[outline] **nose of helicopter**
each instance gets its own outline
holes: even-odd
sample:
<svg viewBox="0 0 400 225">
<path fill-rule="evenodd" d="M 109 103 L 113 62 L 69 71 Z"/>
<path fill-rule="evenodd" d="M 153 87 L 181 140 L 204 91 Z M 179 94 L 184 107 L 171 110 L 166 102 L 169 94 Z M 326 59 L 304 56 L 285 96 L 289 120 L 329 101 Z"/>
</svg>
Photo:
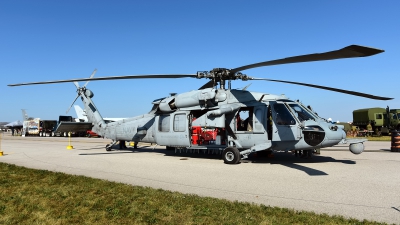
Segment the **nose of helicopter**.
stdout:
<svg viewBox="0 0 400 225">
<path fill-rule="evenodd" d="M 322 143 L 321 142 L 322 147 L 329 147 L 335 145 L 339 143 L 344 139 L 346 138 L 346 134 L 341 125 L 329 124 L 323 128 L 325 132 L 325 138 Z"/>
</svg>

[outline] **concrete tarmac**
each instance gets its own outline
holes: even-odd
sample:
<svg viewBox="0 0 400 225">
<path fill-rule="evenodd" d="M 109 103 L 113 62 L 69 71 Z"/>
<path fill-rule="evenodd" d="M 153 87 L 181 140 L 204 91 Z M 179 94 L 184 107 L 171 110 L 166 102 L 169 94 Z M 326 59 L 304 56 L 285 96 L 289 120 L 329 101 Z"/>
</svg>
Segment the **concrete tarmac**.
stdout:
<svg viewBox="0 0 400 225">
<path fill-rule="evenodd" d="M 268 158 L 253 156 L 237 165 L 225 165 L 219 155 L 208 155 L 193 153 L 177 153 L 165 150 L 165 148 L 139 144 L 139 148 L 135 149 L 128 145 L 128 149 L 122 150 L 105 151 L 105 145 L 110 141 L 99 138 L 71 138 L 72 150 L 67 150 L 68 138 L 56 137 L 19 137 L 2 134 L 0 148 L 4 155 L 0 157 L 0 161 L 30 168 L 48 170 L 92 177 L 130 184 L 200 195 L 254 203 L 343 216 L 348 218 L 365 219 L 382 222 L 400 224 L 400 153 L 390 152 L 390 142 L 365 142 L 366 149 L 361 155 L 355 155 L 348 151 L 348 145 L 340 145 L 320 150 L 321 154 L 308 159 L 296 157 L 290 153 L 276 153 L 273 158 Z"/>
</svg>

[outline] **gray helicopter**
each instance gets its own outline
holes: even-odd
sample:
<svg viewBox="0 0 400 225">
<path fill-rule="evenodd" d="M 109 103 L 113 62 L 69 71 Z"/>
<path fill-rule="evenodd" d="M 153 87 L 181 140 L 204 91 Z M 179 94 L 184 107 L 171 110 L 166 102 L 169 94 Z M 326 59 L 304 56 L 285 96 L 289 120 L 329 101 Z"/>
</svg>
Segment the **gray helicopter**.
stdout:
<svg viewBox="0 0 400 225">
<path fill-rule="evenodd" d="M 355 154 L 363 153 L 365 139 L 356 139 L 346 140 L 346 135 L 342 125 L 335 125 L 317 115 L 312 109 L 297 101 L 293 101 L 282 95 L 276 95 L 249 91 L 245 88 L 241 90 L 231 89 L 231 80 L 260 80 L 293 84 L 328 90 L 372 99 L 379 100 L 388 100 L 393 99 L 363 93 L 316 85 L 296 82 L 251 77 L 240 72 L 252 68 L 284 64 L 370 56 L 383 52 L 383 50 L 356 45 L 351 45 L 344 48 L 329 52 L 303 55 L 252 64 L 231 69 L 221 68 L 216 68 L 209 71 L 202 71 L 195 74 L 160 74 L 117 76 L 94 78 L 95 70 L 89 78 L 13 84 L 7 86 L 15 86 L 69 82 L 74 82 L 77 89 L 77 95 L 71 107 L 80 96 L 83 103 L 88 120 L 93 125 L 92 130 L 102 136 L 112 140 L 110 144 L 106 144 L 106 150 L 110 151 L 113 145 L 120 141 L 129 141 L 151 143 L 164 146 L 169 150 L 204 151 L 211 151 L 222 153 L 222 158 L 226 164 L 235 164 L 248 157 L 252 153 L 266 151 L 307 151 L 336 145 L 340 143 L 348 143 L 350 151 Z M 172 94 L 168 97 L 157 99 L 152 102 L 153 106 L 150 112 L 142 115 L 113 122 L 106 123 L 92 100 L 94 95 L 92 91 L 86 88 L 88 81 L 126 79 L 189 78 L 206 78 L 210 80 L 197 90 L 179 94 Z M 87 81 L 81 88 L 78 81 Z"/>
</svg>

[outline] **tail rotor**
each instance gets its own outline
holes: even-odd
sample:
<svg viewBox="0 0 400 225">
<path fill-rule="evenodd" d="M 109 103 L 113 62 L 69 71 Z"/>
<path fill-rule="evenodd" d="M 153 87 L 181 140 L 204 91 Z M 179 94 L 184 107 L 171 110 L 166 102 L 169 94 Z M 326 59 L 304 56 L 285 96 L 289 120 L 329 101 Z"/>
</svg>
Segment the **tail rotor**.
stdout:
<svg viewBox="0 0 400 225">
<path fill-rule="evenodd" d="M 73 82 L 77 89 L 77 95 L 76 97 L 68 109 L 67 109 L 66 113 L 67 115 L 69 111 L 72 107 L 76 101 L 79 97 L 79 96 L 83 94 L 84 96 L 86 93 L 86 87 L 89 82 L 89 80 L 83 85 L 85 86 L 80 87 L 78 82 Z M 95 69 L 92 73 L 89 79 L 93 78 L 95 74 L 97 71 L 97 69 Z"/>
</svg>

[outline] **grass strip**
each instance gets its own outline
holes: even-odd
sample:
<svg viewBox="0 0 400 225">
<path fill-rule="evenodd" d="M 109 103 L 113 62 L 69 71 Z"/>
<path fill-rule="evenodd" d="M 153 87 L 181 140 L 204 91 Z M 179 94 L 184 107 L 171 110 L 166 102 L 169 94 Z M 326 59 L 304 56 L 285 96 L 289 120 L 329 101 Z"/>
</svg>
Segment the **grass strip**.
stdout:
<svg viewBox="0 0 400 225">
<path fill-rule="evenodd" d="M 157 189 L 129 185 L 81 176 L 43 170 L 36 170 L 4 163 L 0 163 L 0 224 L 127 224 L 382 224 L 365 220 L 347 219 L 341 216 L 330 216 L 326 214 L 320 214 L 242 202 L 234 202 L 214 198 L 185 194 Z"/>
</svg>

